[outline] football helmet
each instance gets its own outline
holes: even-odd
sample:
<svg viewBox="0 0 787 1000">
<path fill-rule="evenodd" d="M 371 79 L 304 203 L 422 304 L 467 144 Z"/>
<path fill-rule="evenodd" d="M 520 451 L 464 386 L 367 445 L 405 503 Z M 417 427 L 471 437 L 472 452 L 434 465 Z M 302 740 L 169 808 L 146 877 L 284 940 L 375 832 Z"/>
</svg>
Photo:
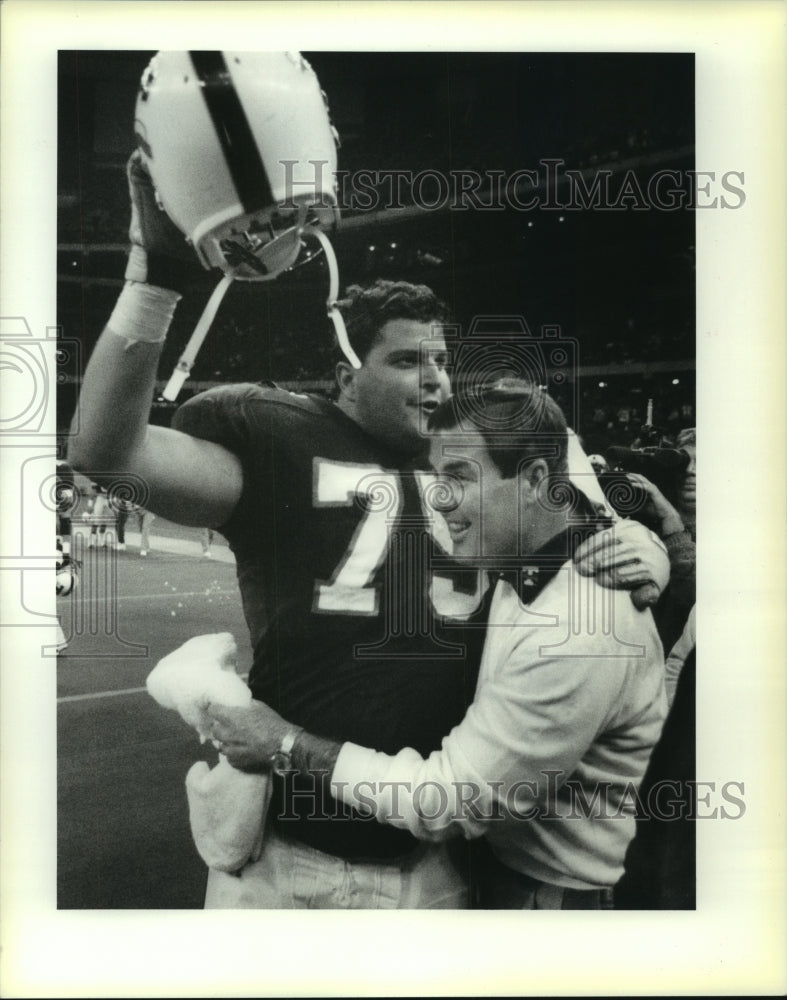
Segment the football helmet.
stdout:
<svg viewBox="0 0 787 1000">
<path fill-rule="evenodd" d="M 135 137 L 161 207 L 193 245 L 204 268 L 220 268 L 225 274 L 211 297 L 162 395 L 174 401 L 186 379 L 229 285 L 235 280 L 266 281 L 314 256 L 305 250 L 305 236 L 315 237 L 327 260 L 329 275 L 327 310 L 343 352 L 355 369 L 361 367 L 335 303 L 338 296 L 338 268 L 332 246 L 319 226 L 339 221 L 336 178 L 338 135 L 330 120 L 327 99 L 311 66 L 299 52 L 264 52 L 177 51 L 157 53 L 142 75 L 135 111 Z"/>
<path fill-rule="evenodd" d="M 330 120 L 326 98 L 310 65 L 298 52 L 167 51 L 157 53 L 142 75 L 135 111 L 135 137 L 162 208 L 192 244 L 205 268 L 217 267 L 239 280 L 269 280 L 295 263 L 301 250 L 303 227 L 334 219 L 338 214 L 335 180 L 338 135 Z"/>
<path fill-rule="evenodd" d="M 78 563 L 70 558 L 70 555 L 64 552 L 61 540 L 57 538 L 56 543 L 56 575 L 55 579 L 57 596 L 68 596 L 73 590 L 76 584 L 78 576 Z"/>
</svg>

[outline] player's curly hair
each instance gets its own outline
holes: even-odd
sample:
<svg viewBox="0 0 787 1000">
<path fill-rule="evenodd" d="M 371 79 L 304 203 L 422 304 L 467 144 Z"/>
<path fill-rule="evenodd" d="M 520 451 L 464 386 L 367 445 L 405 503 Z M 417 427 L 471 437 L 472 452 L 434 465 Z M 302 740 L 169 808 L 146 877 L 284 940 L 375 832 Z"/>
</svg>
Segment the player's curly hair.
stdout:
<svg viewBox="0 0 787 1000">
<path fill-rule="evenodd" d="M 427 323 L 442 323 L 448 320 L 448 308 L 428 286 L 380 279 L 368 286 L 353 285 L 347 288 L 346 297 L 337 303 L 344 319 L 350 341 L 359 358 L 363 361 L 374 344 L 381 328 L 390 320 L 407 319 Z"/>
</svg>

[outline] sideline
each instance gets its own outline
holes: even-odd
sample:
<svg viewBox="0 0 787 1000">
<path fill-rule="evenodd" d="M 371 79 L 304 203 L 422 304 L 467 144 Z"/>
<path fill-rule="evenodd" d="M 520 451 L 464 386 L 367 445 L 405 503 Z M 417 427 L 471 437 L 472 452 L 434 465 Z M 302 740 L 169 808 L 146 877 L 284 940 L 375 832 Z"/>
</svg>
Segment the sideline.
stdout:
<svg viewBox="0 0 787 1000">
<path fill-rule="evenodd" d="M 213 544 L 211 551 L 211 559 L 207 560 L 202 553 L 200 540 L 196 533 L 193 539 L 182 539 L 151 533 L 149 554 L 163 553 L 185 555 L 209 562 L 218 562 L 235 565 L 235 557 L 226 544 Z M 127 547 L 124 553 L 118 555 L 140 555 L 132 550 L 140 548 L 141 534 L 130 530 L 125 533 Z M 72 524 L 72 538 L 78 534 L 84 539 L 90 536 L 91 523 L 79 522 L 75 520 Z M 116 539 L 116 532 L 113 525 L 108 525 L 105 531 Z M 88 548 L 87 541 L 83 541 L 84 548 Z M 96 551 L 101 551 L 100 545 Z"/>
<path fill-rule="evenodd" d="M 143 686 L 134 688 L 113 690 L 82 694 L 61 696 L 56 699 L 56 703 L 65 703 L 99 699 L 143 693 L 148 694 L 147 688 Z M 248 673 L 238 674 L 245 682 L 248 678 Z"/>
</svg>

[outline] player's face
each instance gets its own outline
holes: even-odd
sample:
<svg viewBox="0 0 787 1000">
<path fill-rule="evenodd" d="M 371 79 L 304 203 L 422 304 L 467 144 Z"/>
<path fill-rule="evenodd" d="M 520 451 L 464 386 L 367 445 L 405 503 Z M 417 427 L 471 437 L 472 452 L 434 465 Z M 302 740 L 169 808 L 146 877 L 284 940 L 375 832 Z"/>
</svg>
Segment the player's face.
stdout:
<svg viewBox="0 0 787 1000">
<path fill-rule="evenodd" d="M 693 520 L 696 513 L 696 449 L 694 445 L 689 444 L 681 447 L 689 455 L 690 461 L 685 473 L 678 493 L 680 512 Z"/>
<path fill-rule="evenodd" d="M 447 354 L 444 338 L 432 324 L 405 319 L 395 319 L 387 322 L 382 328 L 361 369 L 354 376 L 355 416 L 359 423 L 371 434 L 397 449 L 414 454 L 426 448 L 426 426 L 429 415 L 450 394 L 450 379 L 446 369 Z"/>
<path fill-rule="evenodd" d="M 440 433 L 432 440 L 430 458 L 442 488 L 440 508 L 453 542 L 453 551 L 458 556 L 470 558 L 513 554 L 518 551 L 519 509 L 519 482 L 516 476 L 505 480 L 489 455 L 480 432 L 462 433 L 461 442 L 457 444 L 457 432 Z"/>
</svg>

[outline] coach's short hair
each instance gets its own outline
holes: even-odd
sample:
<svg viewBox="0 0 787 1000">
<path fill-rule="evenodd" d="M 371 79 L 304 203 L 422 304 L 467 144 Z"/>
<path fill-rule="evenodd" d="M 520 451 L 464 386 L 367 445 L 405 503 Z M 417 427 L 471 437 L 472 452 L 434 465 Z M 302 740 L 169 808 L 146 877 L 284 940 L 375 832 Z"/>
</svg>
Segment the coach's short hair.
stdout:
<svg viewBox="0 0 787 1000">
<path fill-rule="evenodd" d="M 382 327 L 391 320 L 406 319 L 427 323 L 444 323 L 448 317 L 448 308 L 429 287 L 401 281 L 379 280 L 368 286 L 353 285 L 349 287 L 345 298 L 336 303 L 343 317 L 351 345 L 363 362 L 373 346 Z"/>
<path fill-rule="evenodd" d="M 566 420 L 561 408 L 542 388 L 514 380 L 506 380 L 486 388 L 459 392 L 438 407 L 431 415 L 428 424 L 430 432 L 455 431 L 460 441 L 462 431 L 475 430 L 483 435 L 488 453 L 504 478 L 513 478 L 525 464 L 540 457 L 546 461 L 550 474 L 567 473 L 568 432 Z"/>
</svg>

